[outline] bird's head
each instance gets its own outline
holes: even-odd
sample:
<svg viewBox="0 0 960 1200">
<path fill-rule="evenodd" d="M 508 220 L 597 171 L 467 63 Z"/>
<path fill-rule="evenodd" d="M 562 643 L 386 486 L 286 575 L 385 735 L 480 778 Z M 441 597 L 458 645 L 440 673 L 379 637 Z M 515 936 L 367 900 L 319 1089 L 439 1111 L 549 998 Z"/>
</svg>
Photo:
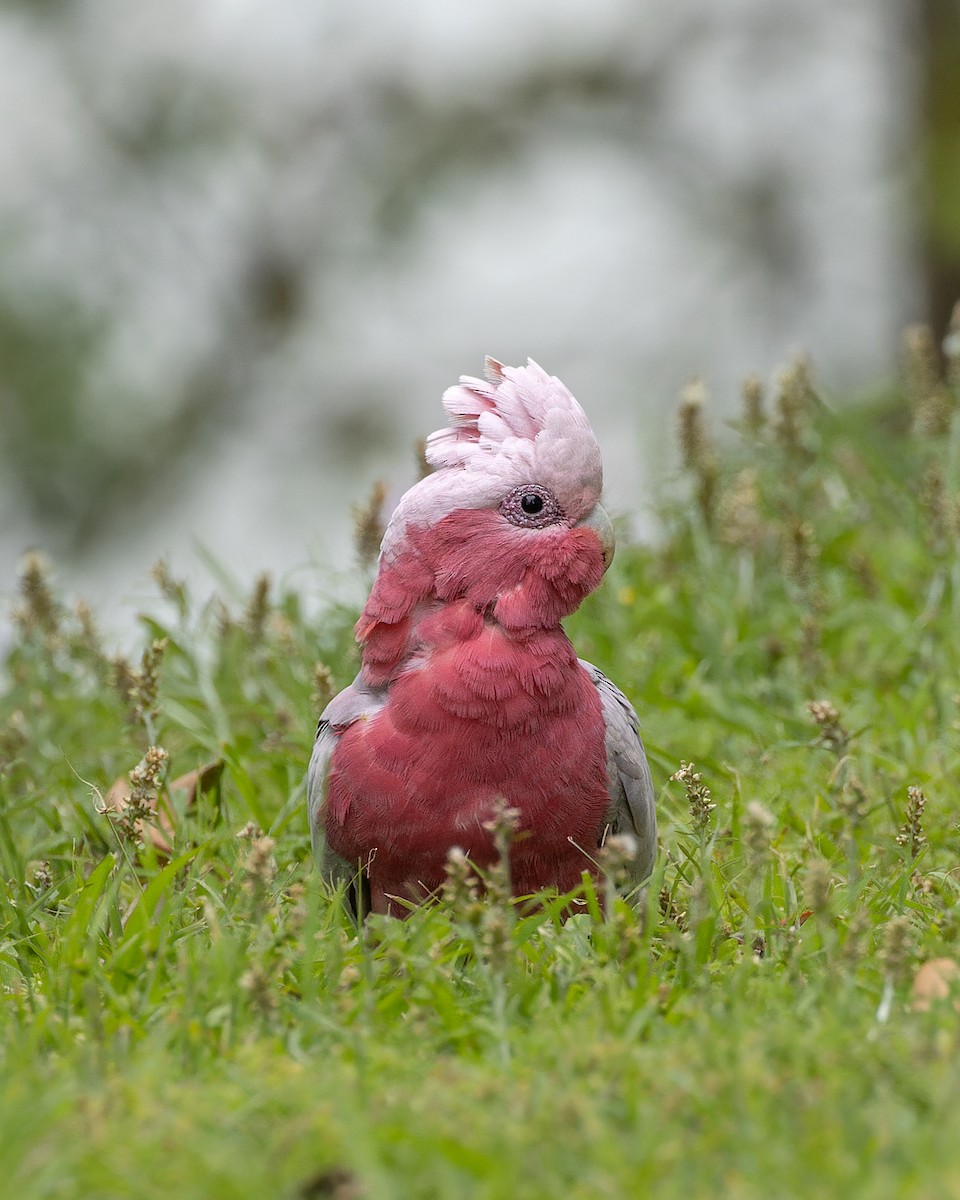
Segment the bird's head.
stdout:
<svg viewBox="0 0 960 1200">
<path fill-rule="evenodd" d="M 390 521 L 382 545 L 378 586 L 384 600 L 393 592 L 392 578 L 400 575 L 423 600 L 467 600 L 502 625 L 517 629 L 553 626 L 598 585 L 615 552 L 612 526 L 599 501 L 602 485 L 600 450 L 583 410 L 565 386 L 531 360 L 523 367 L 508 367 L 488 357 L 485 380 L 465 376 L 442 397 L 450 424 L 429 437 L 425 454 L 434 471 L 404 494 Z"/>
</svg>

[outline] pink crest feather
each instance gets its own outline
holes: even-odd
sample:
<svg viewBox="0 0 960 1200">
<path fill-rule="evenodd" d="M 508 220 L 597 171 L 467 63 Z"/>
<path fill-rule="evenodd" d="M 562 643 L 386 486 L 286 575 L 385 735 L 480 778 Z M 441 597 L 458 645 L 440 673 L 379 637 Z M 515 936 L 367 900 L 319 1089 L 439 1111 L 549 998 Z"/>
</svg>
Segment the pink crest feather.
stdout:
<svg viewBox="0 0 960 1200">
<path fill-rule="evenodd" d="M 486 380 L 462 375 L 458 384 L 447 389 L 443 396 L 443 404 L 451 419 L 448 427 L 431 434 L 427 441 L 426 456 L 429 463 L 437 468 L 462 466 L 479 454 L 497 454 L 509 439 L 518 438 L 532 443 L 547 427 L 549 414 L 564 413 L 570 432 L 575 431 L 592 439 L 592 433 L 584 413 L 568 389 L 555 377 L 549 375 L 530 358 L 525 367 L 508 367 L 488 356 L 485 361 Z"/>
</svg>

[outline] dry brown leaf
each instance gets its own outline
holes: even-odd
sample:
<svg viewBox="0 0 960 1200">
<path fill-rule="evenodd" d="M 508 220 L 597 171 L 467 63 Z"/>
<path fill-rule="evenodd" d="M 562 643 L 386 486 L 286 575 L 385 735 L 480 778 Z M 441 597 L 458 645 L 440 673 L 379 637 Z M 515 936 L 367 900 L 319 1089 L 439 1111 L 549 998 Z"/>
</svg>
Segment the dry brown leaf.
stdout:
<svg viewBox="0 0 960 1200">
<path fill-rule="evenodd" d="M 212 791 L 218 784 L 222 775 L 224 767 L 224 760 L 218 759 L 207 763 L 200 767 L 177 778 L 167 785 L 170 790 L 185 791 L 189 793 L 188 802 L 193 803 L 201 796 L 205 795 Z"/>
<path fill-rule="evenodd" d="M 960 965 L 952 958 L 942 957 L 929 960 L 917 970 L 911 989 L 913 1011 L 929 1011 L 936 1002 L 948 999 L 952 991 L 957 990 L 957 985 L 960 980 Z M 960 1010 L 960 998 L 954 1000 L 954 1007 Z"/>
</svg>

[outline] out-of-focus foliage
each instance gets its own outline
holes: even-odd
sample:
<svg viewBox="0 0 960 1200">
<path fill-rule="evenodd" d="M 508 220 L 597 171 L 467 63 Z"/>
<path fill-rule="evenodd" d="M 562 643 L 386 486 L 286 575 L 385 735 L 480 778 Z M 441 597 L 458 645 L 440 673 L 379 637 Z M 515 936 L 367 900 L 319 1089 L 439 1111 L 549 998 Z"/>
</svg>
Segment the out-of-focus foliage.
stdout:
<svg viewBox="0 0 960 1200">
<path fill-rule="evenodd" d="M 728 411 L 743 372 L 771 370 L 783 347 L 810 338 L 828 379 L 858 384 L 888 369 L 892 332 L 911 317 L 917 285 L 903 200 L 913 109 L 900 11 L 868 0 L 671 6 L 636 0 L 455 6 L 435 0 L 370 12 L 350 0 L 296 1 L 260 10 L 208 0 L 93 0 L 85 4 L 0 4 L 0 579 L 27 544 L 51 545 L 67 573 L 106 595 L 151 561 L 159 544 L 181 557 L 195 534 L 241 574 L 289 568 L 315 540 L 331 552 L 348 540 L 343 512 L 411 441 L 434 426 L 440 390 L 491 352 L 510 362 L 534 355 L 582 396 L 607 445 L 607 483 L 615 508 L 637 509 L 666 439 L 662 415 L 696 360 Z"/>
</svg>

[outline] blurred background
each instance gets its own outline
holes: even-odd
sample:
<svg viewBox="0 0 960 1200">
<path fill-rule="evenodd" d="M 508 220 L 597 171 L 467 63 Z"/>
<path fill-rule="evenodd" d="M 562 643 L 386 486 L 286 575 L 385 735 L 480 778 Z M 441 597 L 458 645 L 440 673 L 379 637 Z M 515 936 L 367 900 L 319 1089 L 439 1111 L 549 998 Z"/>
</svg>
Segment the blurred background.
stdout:
<svg viewBox="0 0 960 1200">
<path fill-rule="evenodd" d="M 412 443 L 441 423 L 440 393 L 462 373 L 480 373 L 485 352 L 515 364 L 530 355 L 568 384 L 589 412 L 605 453 L 609 505 L 649 533 L 651 489 L 670 466 L 675 397 L 692 375 L 703 376 L 721 416 L 736 411 L 741 378 L 752 371 L 767 379 L 797 351 L 808 350 L 827 397 L 858 395 L 892 376 L 904 324 L 927 319 L 941 335 L 960 288 L 960 4 L 955 0 L 695 0 L 673 5 L 636 0 L 373 4 L 362 0 L 135 0 L 0 0 L 0 593 L 11 593 L 20 554 L 34 546 L 51 553 L 61 582 L 111 613 L 149 590 L 146 569 L 163 553 L 179 575 L 199 572 L 201 546 L 242 583 L 262 569 L 293 582 L 308 563 L 351 568 L 351 510 L 382 477 L 396 495 L 416 477 Z"/>
</svg>

